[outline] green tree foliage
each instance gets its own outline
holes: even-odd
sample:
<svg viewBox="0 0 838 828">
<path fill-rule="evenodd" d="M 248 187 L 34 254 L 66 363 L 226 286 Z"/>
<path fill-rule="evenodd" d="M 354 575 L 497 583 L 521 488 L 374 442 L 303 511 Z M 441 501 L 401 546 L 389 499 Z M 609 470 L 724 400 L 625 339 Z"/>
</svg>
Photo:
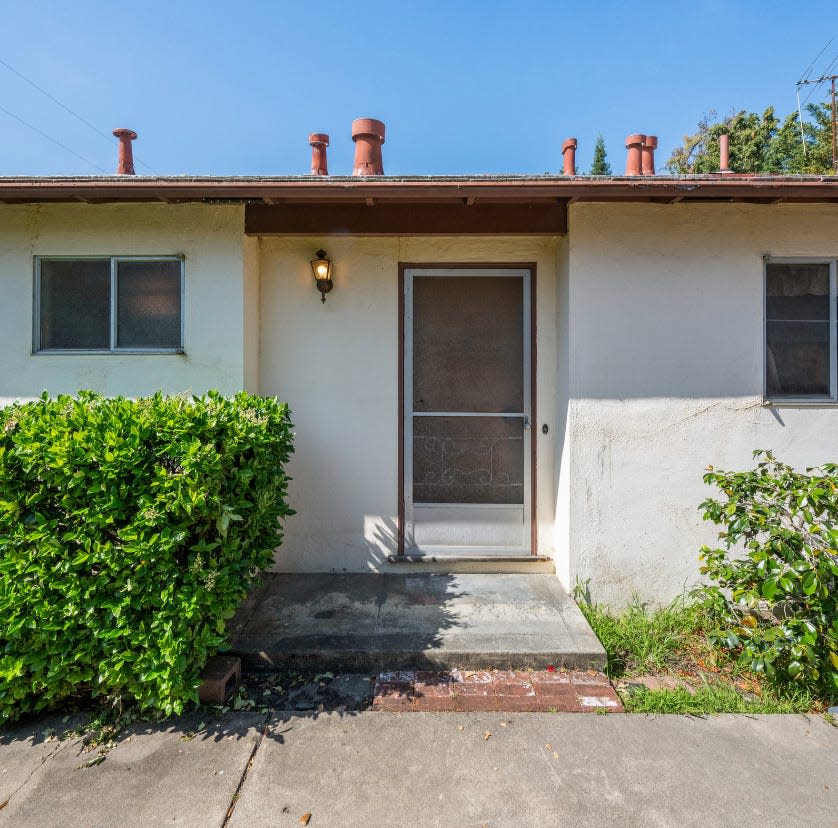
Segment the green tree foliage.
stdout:
<svg viewBox="0 0 838 828">
<path fill-rule="evenodd" d="M 281 539 L 279 522 L 292 512 L 286 504 L 287 479 L 283 470 L 293 447 L 287 408 L 275 400 L 242 394 L 230 399 L 213 392 L 201 398 L 163 397 L 129 400 L 83 392 L 76 398 L 62 396 L 0 409 L 0 722 L 49 707 L 72 694 L 102 696 L 172 713 L 197 696 L 198 673 L 205 662 L 225 641 L 225 625 L 260 570 L 268 566 Z"/>
<path fill-rule="evenodd" d="M 809 118 L 804 120 L 802 139 L 799 119 L 796 110 L 780 122 L 771 106 L 761 114 L 742 111 L 720 120 L 714 111 L 700 120 L 696 134 L 685 136 L 682 145 L 674 150 L 667 163 L 667 169 L 674 174 L 701 174 L 717 172 L 719 168 L 719 136 L 727 133 L 730 137 L 730 168 L 735 172 L 748 173 L 795 174 L 829 174 L 833 173 L 831 149 L 831 110 L 826 104 L 810 104 L 805 108 Z"/>
<path fill-rule="evenodd" d="M 598 175 L 607 176 L 612 175 L 612 169 L 610 164 L 607 159 L 607 154 L 604 140 L 602 135 L 599 135 L 596 140 L 592 165 L 590 171 L 590 175 Z"/>
<path fill-rule="evenodd" d="M 781 679 L 828 687 L 838 698 L 838 466 L 832 463 L 800 473 L 777 460 L 770 452 L 757 451 L 755 469 L 742 472 L 708 471 L 703 480 L 720 488 L 724 498 L 711 498 L 700 504 L 705 518 L 721 527 L 719 548 L 702 548 L 703 572 L 712 583 L 703 589 L 705 604 L 721 622 L 713 637 L 722 646 L 732 651 L 748 669 Z"/>
</svg>

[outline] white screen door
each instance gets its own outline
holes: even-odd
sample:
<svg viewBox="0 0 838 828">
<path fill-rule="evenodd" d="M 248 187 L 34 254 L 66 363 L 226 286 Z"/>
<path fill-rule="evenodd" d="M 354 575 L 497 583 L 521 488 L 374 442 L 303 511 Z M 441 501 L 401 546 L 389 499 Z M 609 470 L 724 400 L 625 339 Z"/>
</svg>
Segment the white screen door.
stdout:
<svg viewBox="0 0 838 828">
<path fill-rule="evenodd" d="M 530 270 L 508 269 L 415 269 L 405 271 L 405 448 L 405 553 L 415 555 L 525 555 L 531 553 L 530 416 Z"/>
</svg>

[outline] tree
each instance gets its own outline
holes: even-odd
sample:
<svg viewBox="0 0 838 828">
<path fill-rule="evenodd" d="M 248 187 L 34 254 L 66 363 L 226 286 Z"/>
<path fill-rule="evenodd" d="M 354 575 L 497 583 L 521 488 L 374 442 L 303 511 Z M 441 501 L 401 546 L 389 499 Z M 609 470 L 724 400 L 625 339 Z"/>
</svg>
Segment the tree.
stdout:
<svg viewBox="0 0 838 828">
<path fill-rule="evenodd" d="M 708 113 L 699 123 L 697 133 L 684 137 L 683 144 L 674 150 L 666 166 L 669 171 L 676 174 L 700 174 L 717 172 L 719 168 L 719 136 L 727 133 L 730 137 L 730 170 L 743 173 L 807 174 L 829 174 L 833 172 L 831 157 L 831 112 L 826 104 L 810 104 L 805 108 L 811 120 L 804 121 L 802 135 L 797 111 L 790 114 L 781 122 L 776 116 L 773 107 L 769 107 L 761 114 L 743 110 L 720 120 L 715 112 Z"/>
<path fill-rule="evenodd" d="M 604 140 L 601 134 L 597 137 L 594 149 L 593 160 L 589 175 L 601 175 L 605 176 L 612 175 L 612 169 L 607 159 L 607 154 Z"/>
</svg>

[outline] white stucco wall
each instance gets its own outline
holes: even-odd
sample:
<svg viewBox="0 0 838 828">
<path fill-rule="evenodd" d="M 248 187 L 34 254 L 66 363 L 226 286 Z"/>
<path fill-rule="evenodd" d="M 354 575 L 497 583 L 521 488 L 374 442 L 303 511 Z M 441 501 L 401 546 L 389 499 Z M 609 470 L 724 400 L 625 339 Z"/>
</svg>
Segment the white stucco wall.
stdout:
<svg viewBox="0 0 838 828">
<path fill-rule="evenodd" d="M 243 243 L 243 355 L 244 389 L 252 393 L 259 393 L 259 370 L 261 313 L 260 300 L 261 254 L 261 238 L 245 237 Z"/>
<path fill-rule="evenodd" d="M 553 554 L 555 508 L 553 426 L 556 416 L 555 378 L 556 372 L 555 280 L 557 240 L 545 238 L 268 238 L 262 239 L 260 389 L 289 403 L 296 428 L 296 454 L 291 464 L 291 501 L 298 514 L 288 520 L 285 540 L 277 556 L 277 569 L 289 571 L 312 570 L 365 571 L 381 567 L 395 550 L 398 503 L 398 263 L 536 262 L 538 304 L 537 425 L 539 550 Z M 334 261 L 335 286 L 323 306 L 313 283 L 309 261 L 321 245 Z M 547 437 L 540 433 L 540 423 L 551 424 Z"/>
<path fill-rule="evenodd" d="M 245 384 L 243 206 L 176 205 L 158 204 L 120 205 L 61 204 L 55 205 L 0 206 L 0 403 L 41 393 L 72 393 L 85 388 L 108 394 L 141 395 L 160 390 L 173 393 L 184 391 L 202 392 L 214 387 L 231 394 Z M 184 339 L 185 355 L 92 354 L 88 355 L 32 354 L 33 306 L 33 256 L 68 255 L 185 255 Z M 251 269 L 250 282 L 258 292 L 258 270 Z"/>
<path fill-rule="evenodd" d="M 593 597 L 616 604 L 624 603 L 633 590 L 646 599 L 666 600 L 697 579 L 699 546 L 716 538 L 716 528 L 701 521 L 697 506 L 712 491 L 701 482 L 705 467 L 748 468 L 753 448 L 771 448 L 784 460 L 800 467 L 838 459 L 838 407 L 763 406 L 763 256 L 838 256 L 838 208 L 832 205 L 635 205 L 572 204 L 569 231 L 568 345 L 570 356 L 567 435 L 565 447 L 568 486 L 558 490 L 569 516 L 569 583 L 590 577 Z"/>
<path fill-rule="evenodd" d="M 747 468 L 754 448 L 773 448 L 783 460 L 802 466 L 838 459 L 838 407 L 763 406 L 763 256 L 838 256 L 838 208 L 831 206 L 572 204 L 566 238 L 245 238 L 242 206 L 110 205 L 0 206 L 0 401 L 89 388 L 110 394 L 220 390 L 231 394 L 242 387 L 289 402 L 296 427 L 296 453 L 290 465 L 292 502 L 299 514 L 289 519 L 276 567 L 288 571 L 365 571 L 382 567 L 395 546 L 398 482 L 398 263 L 537 263 L 537 414 L 532 431 L 537 446 L 538 550 L 554 557 L 558 575 L 567 586 L 590 577 L 593 596 L 616 605 L 626 602 L 634 590 L 644 599 L 666 600 L 696 581 L 699 545 L 713 540 L 717 530 L 701 521 L 697 506 L 709 493 L 700 479 L 706 466 Z M 185 254 L 185 355 L 32 355 L 33 255 Z M 335 288 L 321 305 L 308 262 L 321 245 L 335 262 Z"/>
</svg>

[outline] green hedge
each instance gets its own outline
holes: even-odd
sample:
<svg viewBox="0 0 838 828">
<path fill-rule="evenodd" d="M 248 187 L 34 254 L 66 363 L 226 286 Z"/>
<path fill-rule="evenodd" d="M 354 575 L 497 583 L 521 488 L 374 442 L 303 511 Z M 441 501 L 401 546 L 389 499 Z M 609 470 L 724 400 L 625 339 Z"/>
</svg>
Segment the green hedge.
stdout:
<svg viewBox="0 0 838 828">
<path fill-rule="evenodd" d="M 173 713 L 196 698 L 197 676 L 206 658 L 225 643 L 225 624 L 281 541 L 280 522 L 289 514 L 285 465 L 293 448 L 287 408 L 275 400 L 241 393 L 231 399 L 212 392 L 201 398 L 155 396 L 131 401 L 82 392 L 76 397 L 48 398 L 0 409 L 0 722 L 49 707 L 74 693 L 106 696 Z"/>
</svg>

